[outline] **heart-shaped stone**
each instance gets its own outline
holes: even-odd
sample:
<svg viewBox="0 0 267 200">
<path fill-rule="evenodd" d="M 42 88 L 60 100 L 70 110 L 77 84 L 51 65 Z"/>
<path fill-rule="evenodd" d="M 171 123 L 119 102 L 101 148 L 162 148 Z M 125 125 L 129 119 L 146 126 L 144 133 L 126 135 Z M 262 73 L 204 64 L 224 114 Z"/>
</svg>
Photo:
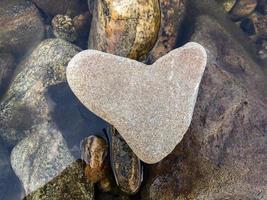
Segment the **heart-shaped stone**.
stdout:
<svg viewBox="0 0 267 200">
<path fill-rule="evenodd" d="M 70 62 L 67 69 L 67 79 L 70 86 L 74 93 L 87 108 L 116 127 L 116 128 L 131 148 L 140 159 L 147 163 L 156 163 L 168 155 L 182 139 L 187 130 L 190 125 L 201 79 L 206 65 L 207 57 L 205 50 L 202 46 L 196 43 L 190 42 L 184 46 L 174 50 L 159 59 L 152 65 L 146 65 L 137 61 L 113 55 L 94 50 L 86 50 L 76 55 Z"/>
</svg>

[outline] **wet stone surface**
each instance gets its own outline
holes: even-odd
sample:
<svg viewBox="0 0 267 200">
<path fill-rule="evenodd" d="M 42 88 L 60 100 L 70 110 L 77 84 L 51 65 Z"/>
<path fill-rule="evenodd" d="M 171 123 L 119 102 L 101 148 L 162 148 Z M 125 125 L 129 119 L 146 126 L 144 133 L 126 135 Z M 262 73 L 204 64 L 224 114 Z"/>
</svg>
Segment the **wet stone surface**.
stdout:
<svg viewBox="0 0 267 200">
<path fill-rule="evenodd" d="M 128 194 L 135 194 L 140 188 L 141 184 L 143 180 L 143 169 L 141 165 L 141 161 L 139 159 L 133 152 L 129 147 L 127 144 L 114 127 L 110 127 L 107 129 L 107 133 L 109 137 L 110 143 L 110 154 L 111 164 L 117 185 L 122 191 Z"/>
</svg>

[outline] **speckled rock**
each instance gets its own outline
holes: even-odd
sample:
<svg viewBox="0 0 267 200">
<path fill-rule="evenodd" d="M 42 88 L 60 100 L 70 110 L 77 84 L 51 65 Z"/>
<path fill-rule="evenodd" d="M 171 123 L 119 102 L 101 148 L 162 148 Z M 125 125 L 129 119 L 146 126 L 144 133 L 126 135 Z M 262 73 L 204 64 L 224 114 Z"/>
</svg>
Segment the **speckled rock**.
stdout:
<svg viewBox="0 0 267 200">
<path fill-rule="evenodd" d="M 241 21 L 240 27 L 244 30 L 243 31 L 250 35 L 254 35 L 254 34 L 259 36 L 264 35 L 266 35 L 267 37 L 267 15 L 263 15 L 259 13 L 254 12 L 248 17 Z"/>
<path fill-rule="evenodd" d="M 1 0 L 0 3 L 0 51 L 11 52 L 22 54 L 24 54 L 29 50 L 39 43 L 42 39 L 44 35 L 44 26 L 41 18 L 39 14 L 38 10 L 31 2 L 24 0 Z"/>
<path fill-rule="evenodd" d="M 11 161 L 12 167 L 18 177 L 21 181 L 24 187 L 26 194 L 28 194 L 34 191 L 43 186 L 57 176 L 68 166 L 74 162 L 74 158 L 71 154 L 66 143 L 61 134 L 56 128 L 52 126 L 48 123 L 44 123 L 34 127 L 28 132 L 30 132 L 28 136 L 17 144 L 13 149 L 11 153 Z"/>
<path fill-rule="evenodd" d="M 53 18 L 52 22 L 53 32 L 55 36 L 62 39 L 70 42 L 74 42 L 78 38 L 78 34 L 76 29 L 74 25 L 73 19 L 71 18 L 67 15 L 57 15 Z"/>
<path fill-rule="evenodd" d="M 110 144 L 110 154 L 111 164 L 116 182 L 119 188 L 124 192 L 131 195 L 136 193 L 139 191 L 141 184 L 143 180 L 143 169 L 141 165 L 141 161 L 139 159 L 133 152 L 127 144 L 114 127 L 110 127 L 106 130 L 109 138 Z"/>
<path fill-rule="evenodd" d="M 0 135 L 9 148 L 12 148 L 15 144 L 26 136 L 31 127 L 48 121 L 52 123 L 56 122 L 53 118 L 57 103 L 55 95 L 60 95 L 62 91 L 67 92 L 62 88 L 58 89 L 56 93 L 50 93 L 56 90 L 52 86 L 66 81 L 65 70 L 67 64 L 72 57 L 79 52 L 79 48 L 69 43 L 59 39 L 50 39 L 42 42 L 33 51 L 18 67 L 20 69 L 20 73 L 15 78 L 6 94 L 0 104 Z M 72 114 L 75 119 L 79 119 L 74 111 Z M 69 100 L 67 98 L 59 103 L 63 104 Z M 66 111 L 65 116 L 67 120 L 68 115 Z M 72 125 L 75 127 L 75 121 Z M 62 127 L 58 123 L 59 128 Z M 78 129 L 75 128 L 77 134 Z"/>
<path fill-rule="evenodd" d="M 87 108 L 101 117 L 111 124 L 114 125 L 136 155 L 145 162 L 150 163 L 156 163 L 168 155 L 181 140 L 190 123 L 198 91 L 198 87 L 206 64 L 206 53 L 203 47 L 196 43 L 189 43 L 183 47 L 172 51 L 150 66 L 138 62 L 133 60 L 109 54 L 94 50 L 86 50 L 75 56 L 70 62 L 67 69 L 67 78 L 70 86 L 74 93 Z"/>
<path fill-rule="evenodd" d="M 86 0 L 56 0 L 58 1 L 50 0 L 32 0 L 36 5 L 39 8 L 45 13 L 49 16 L 54 16 L 58 14 L 66 14 L 71 16 L 72 17 L 73 17 L 87 10 L 88 10 Z"/>
<path fill-rule="evenodd" d="M 160 28 L 157 34 L 158 34 L 157 40 L 153 48 L 149 53 L 147 59 L 147 63 L 152 63 L 156 61 L 157 59 L 166 54 L 170 51 L 175 48 L 176 44 L 177 37 L 179 36 L 180 32 L 181 25 L 184 19 L 185 15 L 186 6 L 187 0 L 161 0 L 159 1 L 160 5 L 161 17 L 159 20 L 161 21 L 160 26 Z"/>
<path fill-rule="evenodd" d="M 160 12 L 158 0 L 143 0 L 139 1 L 135 0 L 107 0 L 103 1 L 96 1 L 93 16 L 88 45 L 89 49 L 94 49 L 134 59 L 142 59 L 154 45 L 157 38 L 160 22 Z"/>
<path fill-rule="evenodd" d="M 78 160 L 66 168 L 60 175 L 56 177 L 48 183 L 43 187 L 37 190 L 23 199 L 26 200 L 64 200 L 94 200 L 94 189 L 93 185 L 86 179 L 83 173 L 83 167 L 84 167 L 82 162 Z"/>
<path fill-rule="evenodd" d="M 265 14 L 266 16 L 267 12 L 267 0 L 258 0 L 258 3 L 257 10 L 263 14 Z"/>
<path fill-rule="evenodd" d="M 169 156 L 156 165 L 148 166 L 147 170 L 148 174 L 141 199 L 148 200 L 195 200 L 243 199 L 247 200 L 256 199 L 267 199 L 266 169 L 267 165 L 266 126 L 267 113 L 265 111 L 267 107 L 266 75 L 258 65 L 252 60 L 247 52 L 221 24 L 209 16 L 202 16 L 197 18 L 195 30 L 192 39 L 205 46 L 208 54 L 208 63 L 201 83 L 191 126 L 181 142 Z"/>
<path fill-rule="evenodd" d="M 237 20 L 249 15 L 250 14 L 254 11 L 257 5 L 257 0 L 238 0 L 237 2 L 231 11 L 232 18 L 236 20 Z"/>
<path fill-rule="evenodd" d="M 0 54 L 0 96 L 2 96 L 8 86 L 10 82 L 16 65 L 15 66 L 15 61 L 13 56 L 11 54 L 1 53 Z"/>
</svg>

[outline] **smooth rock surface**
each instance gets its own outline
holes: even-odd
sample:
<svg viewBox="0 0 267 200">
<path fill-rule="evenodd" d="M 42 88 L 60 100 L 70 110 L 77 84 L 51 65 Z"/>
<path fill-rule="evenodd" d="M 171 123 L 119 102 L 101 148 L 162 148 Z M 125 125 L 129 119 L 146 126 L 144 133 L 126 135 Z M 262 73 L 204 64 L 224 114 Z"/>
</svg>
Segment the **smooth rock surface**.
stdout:
<svg viewBox="0 0 267 200">
<path fill-rule="evenodd" d="M 57 129 L 53 127 L 48 123 L 44 123 L 32 128 L 31 134 L 17 144 L 13 149 L 11 153 L 11 161 L 12 167 L 18 177 L 21 181 L 24 187 L 26 195 L 34 191 L 43 186 L 61 173 L 64 169 L 75 161 L 74 157 L 71 154 L 66 143 L 61 134 Z M 38 126 L 43 126 L 40 128 Z"/>
<path fill-rule="evenodd" d="M 206 62 L 206 53 L 203 47 L 196 43 L 189 43 L 183 47 L 172 51 L 150 66 L 128 59 L 93 50 L 87 50 L 80 53 L 73 58 L 70 62 L 67 69 L 67 79 L 70 86 L 74 93 L 86 107 L 104 119 L 115 127 L 138 157 L 145 162 L 150 163 L 155 163 L 159 161 L 169 154 L 182 139 L 190 124 L 201 78 L 205 68 Z"/>
<path fill-rule="evenodd" d="M 158 0 L 108 0 L 104 1 L 95 1 L 93 16 L 88 45 L 89 49 L 94 49 L 133 59 L 143 59 L 156 42 L 160 24 L 160 6 Z"/>
<path fill-rule="evenodd" d="M 36 45 L 41 41 L 44 35 L 44 27 L 42 17 L 41 19 L 38 9 L 34 5 L 34 4 L 29 1 L 23 0 L 1 0 L 0 3 L 0 51 L 8 52 L 17 53 L 21 55 L 32 49 Z"/>
<path fill-rule="evenodd" d="M 210 16 L 199 16 L 196 21 L 196 25 L 192 40 L 200 43 L 206 48 L 208 56 L 208 63 L 199 89 L 199 93 L 191 125 L 183 140 L 170 155 L 156 165 L 148 166 L 146 184 L 143 188 L 142 200 L 220 200 L 228 199 L 235 200 L 239 199 L 246 200 L 267 200 L 267 176 L 266 172 L 267 166 L 267 137 L 266 132 L 267 112 L 266 73 L 252 60 L 241 44 L 237 42 L 231 32 L 227 31 L 226 27 Z"/>
<path fill-rule="evenodd" d="M 42 0 L 32 0 L 36 5 L 39 8 L 47 15 L 50 16 L 54 16 L 58 14 L 67 14 L 73 17 L 87 10 L 88 10 L 87 4 L 85 0 Z"/>
</svg>

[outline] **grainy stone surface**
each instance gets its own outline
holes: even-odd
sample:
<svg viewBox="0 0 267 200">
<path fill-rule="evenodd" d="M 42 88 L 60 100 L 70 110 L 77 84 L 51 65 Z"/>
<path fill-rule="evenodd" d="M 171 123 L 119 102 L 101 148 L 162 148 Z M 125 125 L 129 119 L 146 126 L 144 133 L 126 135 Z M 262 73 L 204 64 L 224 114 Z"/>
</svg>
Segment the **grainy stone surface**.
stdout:
<svg viewBox="0 0 267 200">
<path fill-rule="evenodd" d="M 157 40 L 154 46 L 148 54 L 147 61 L 148 63 L 152 63 L 156 61 L 157 59 L 166 54 L 170 51 L 175 48 L 176 44 L 176 41 L 181 31 L 181 25 L 184 19 L 185 15 L 187 0 L 161 0 L 159 1 L 160 5 L 160 10 L 161 16 L 159 20 L 161 21 L 160 24 L 160 28 L 157 34 L 158 34 Z"/>
<path fill-rule="evenodd" d="M 206 48 L 208 56 L 207 66 L 200 87 L 191 126 L 181 142 L 169 156 L 156 165 L 148 166 L 147 170 L 148 174 L 141 199 L 146 200 L 219 200 L 226 199 L 263 200 L 267 199 L 267 177 L 266 173 L 267 165 L 266 124 L 267 126 L 266 76 L 259 66 L 253 61 L 241 45 L 235 40 L 233 35 L 220 23 L 209 16 L 202 16 L 197 18 L 195 30 L 192 40 L 200 43 Z"/>
<path fill-rule="evenodd" d="M 84 164 L 81 160 L 77 160 L 69 165 L 61 174 L 49 182 L 44 186 L 35 191 L 24 198 L 24 200 L 94 200 L 94 189 L 93 184 L 88 181 L 85 177 L 83 172 Z"/>
<path fill-rule="evenodd" d="M 116 127 L 116 128 L 137 156 L 146 163 L 155 163 L 159 161 L 169 154 L 182 139 L 190 124 L 201 78 L 205 68 L 206 62 L 206 53 L 203 47 L 196 43 L 189 43 L 183 47 L 172 51 L 152 65 L 148 66 L 130 59 L 124 58 L 93 50 L 87 50 L 82 52 L 73 58 L 70 62 L 67 69 L 67 79 L 70 86 L 74 93 L 86 107 Z"/>
<path fill-rule="evenodd" d="M 156 41 L 160 23 L 160 9 L 158 0 L 107 0 L 103 1 L 96 1 L 95 4 L 91 28 L 89 38 L 89 43 L 88 45 L 89 49 L 94 49 L 134 59 L 142 59 L 153 46 Z"/>
<path fill-rule="evenodd" d="M 57 129 L 53 127 L 48 123 L 45 123 L 34 127 L 30 130 L 31 134 L 17 144 L 13 149 L 11 153 L 11 161 L 12 167 L 18 177 L 21 181 L 24 187 L 26 194 L 28 194 L 43 186 L 57 176 L 68 166 L 74 162 L 74 158 L 71 154 L 66 143 L 61 134 Z"/>
<path fill-rule="evenodd" d="M 55 99 L 54 94 L 49 92 L 54 88 L 49 88 L 50 86 L 59 84 L 66 81 L 65 70 L 68 62 L 73 56 L 79 52 L 79 48 L 63 40 L 57 39 L 50 39 L 44 41 L 37 46 L 32 53 L 24 60 L 21 63 L 18 67 L 20 69 L 20 73 L 15 77 L 8 91 L 7 91 L 0 104 L 0 135 L 8 147 L 11 148 L 19 141 L 25 137 L 33 125 L 41 124 L 45 121 L 56 122 L 53 119 L 53 115 L 57 105 Z M 60 92 L 64 90 L 61 87 L 61 90 L 57 90 L 57 95 L 60 96 Z M 68 115 L 64 114 L 66 120 Z M 75 119 L 78 119 L 76 114 Z M 66 97 L 65 102 L 68 101 Z"/>
<path fill-rule="evenodd" d="M 44 35 L 44 26 L 38 10 L 30 1 L 20 0 L 1 0 L 0 3 L 0 51 L 16 53 L 23 54 L 30 50 L 41 41 Z"/>
</svg>

